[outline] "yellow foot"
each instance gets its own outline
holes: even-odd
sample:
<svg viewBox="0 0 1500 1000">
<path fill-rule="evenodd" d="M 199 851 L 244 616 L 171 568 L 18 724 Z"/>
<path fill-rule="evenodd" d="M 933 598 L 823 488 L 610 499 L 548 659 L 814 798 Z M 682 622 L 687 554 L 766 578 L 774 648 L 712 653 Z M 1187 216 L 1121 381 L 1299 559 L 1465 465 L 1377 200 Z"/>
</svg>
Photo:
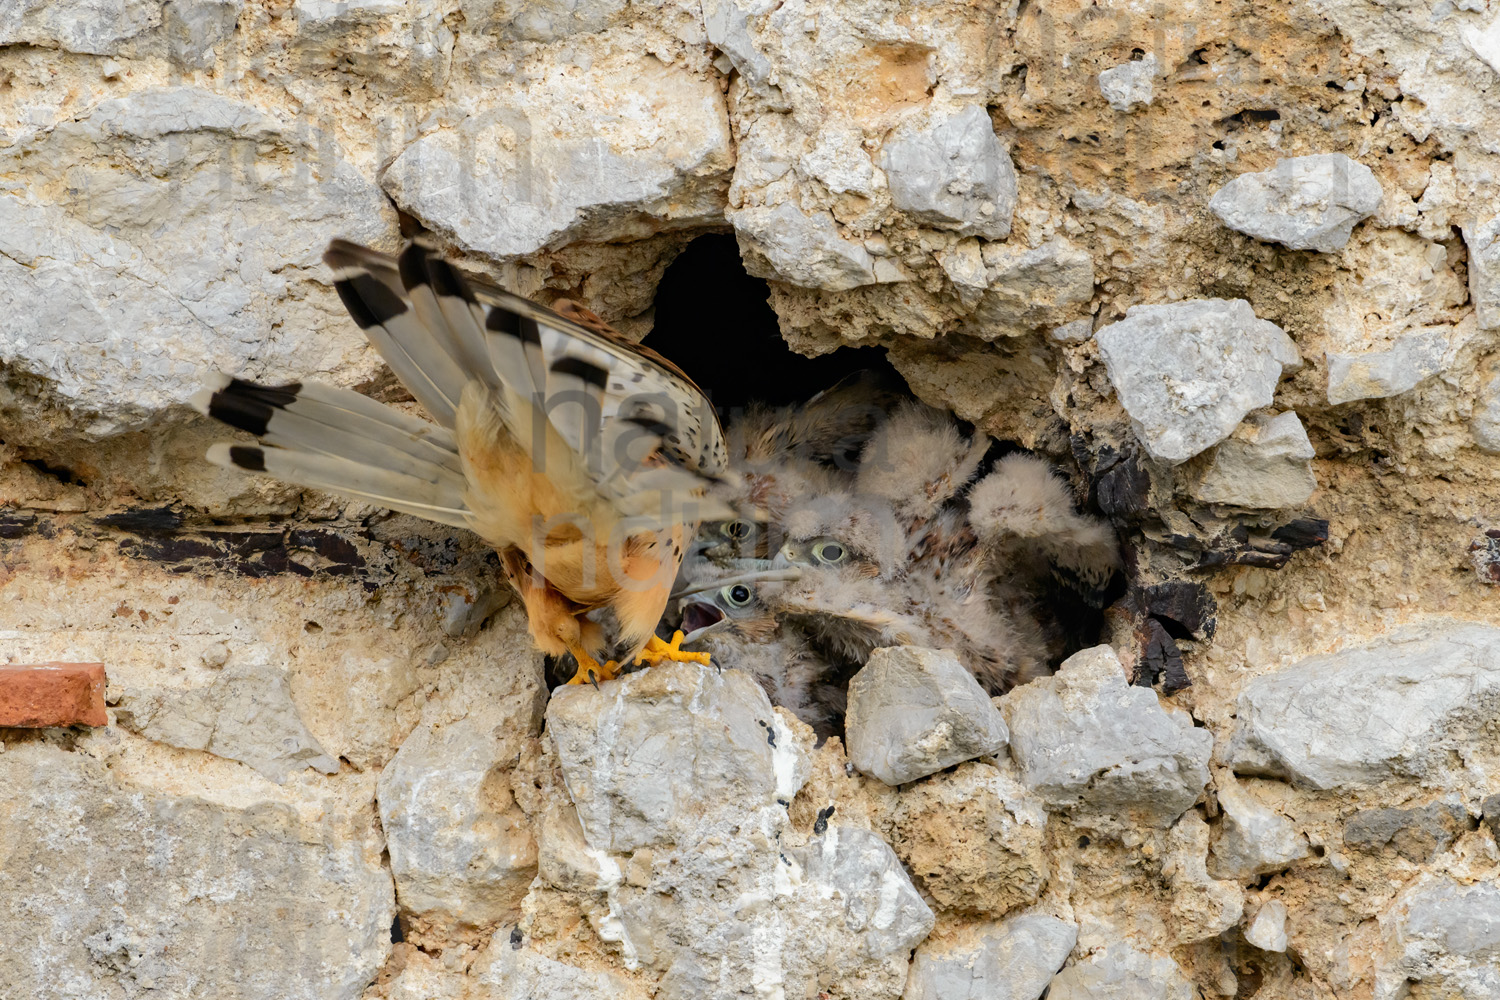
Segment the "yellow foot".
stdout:
<svg viewBox="0 0 1500 1000">
<path fill-rule="evenodd" d="M 694 662 L 706 665 L 710 664 L 710 654 L 703 652 L 693 652 L 681 650 L 680 645 L 684 639 L 684 633 L 679 630 L 674 633 L 670 643 L 664 641 L 654 635 L 650 636 L 645 647 L 637 656 L 634 662 L 637 665 L 644 663 L 654 665 L 664 660 L 679 662 Z"/>
<path fill-rule="evenodd" d="M 620 673 L 619 663 L 611 660 L 601 665 L 580 648 L 570 649 L 578 665 L 576 674 L 566 683 L 572 685 L 596 683 L 613 679 Z"/>
</svg>

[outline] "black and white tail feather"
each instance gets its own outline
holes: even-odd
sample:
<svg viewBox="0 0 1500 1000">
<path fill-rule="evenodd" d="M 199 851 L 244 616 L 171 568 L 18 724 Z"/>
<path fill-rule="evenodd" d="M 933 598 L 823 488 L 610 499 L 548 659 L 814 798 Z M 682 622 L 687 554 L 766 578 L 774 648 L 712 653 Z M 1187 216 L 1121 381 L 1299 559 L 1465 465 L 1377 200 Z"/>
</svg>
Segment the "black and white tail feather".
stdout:
<svg viewBox="0 0 1500 1000">
<path fill-rule="evenodd" d="M 393 372 L 437 423 L 421 420 L 350 390 L 312 383 L 267 386 L 215 373 L 192 401 L 200 412 L 259 437 L 259 445 L 217 444 L 207 454 L 213 463 L 345 495 L 446 524 L 466 527 L 472 522 L 464 470 L 454 430 L 461 405 L 485 406 L 519 444 L 541 458 L 566 461 L 623 513 L 657 526 L 704 517 L 734 517 L 701 492 L 722 479 L 728 460 L 721 429 L 703 393 L 668 362 L 601 327 L 596 329 L 494 287 L 470 281 L 419 241 L 410 242 L 396 258 L 337 239 L 324 254 L 345 307 Z"/>
</svg>

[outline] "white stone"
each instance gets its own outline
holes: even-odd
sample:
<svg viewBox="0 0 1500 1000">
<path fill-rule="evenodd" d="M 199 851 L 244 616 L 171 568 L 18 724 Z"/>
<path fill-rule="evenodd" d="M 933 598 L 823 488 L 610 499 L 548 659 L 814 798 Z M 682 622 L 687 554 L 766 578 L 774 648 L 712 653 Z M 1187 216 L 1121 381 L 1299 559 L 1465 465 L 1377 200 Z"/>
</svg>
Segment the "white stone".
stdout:
<svg viewBox="0 0 1500 1000">
<path fill-rule="evenodd" d="M 123 44 L 160 23 L 160 4 L 151 0 L 7 0 L 0 7 L 0 46 L 20 44 L 46 46 L 53 45 L 71 52 L 108 55 L 119 52 Z"/>
<path fill-rule="evenodd" d="M 966 327 L 969 331 L 985 339 L 1022 334 L 1059 323 L 1069 314 L 1069 309 L 1090 301 L 1094 293 L 1095 271 L 1090 254 L 1057 237 L 1033 249 L 1020 245 L 984 244 L 982 254 L 987 270 L 985 291 Z"/>
<path fill-rule="evenodd" d="M 1117 942 L 1062 971 L 1051 981 L 1047 1000 L 1194 1000 L 1199 993 L 1171 958 L 1142 951 L 1127 942 Z"/>
<path fill-rule="evenodd" d="M 1093 336 L 1092 319 L 1081 319 L 1064 324 L 1053 329 L 1050 333 L 1051 339 L 1056 342 L 1066 344 L 1080 344 L 1089 340 Z"/>
<path fill-rule="evenodd" d="M 503 38 L 537 42 L 551 42 L 574 35 L 600 31 L 619 21 L 628 6 L 626 0 L 460 0 L 458 5 L 463 14 L 465 29 L 476 32 L 495 32 Z"/>
<path fill-rule="evenodd" d="M 1224 439 L 1250 411 L 1269 405 L 1281 376 L 1301 363 L 1296 347 L 1279 326 L 1257 318 L 1246 301 L 1210 299 L 1130 308 L 1125 319 L 1099 329 L 1095 335 L 1112 384 L 1131 419 L 1136 434 L 1154 459 L 1179 464 Z"/>
<path fill-rule="evenodd" d="M 1054 675 L 1018 687 L 1002 699 L 1002 708 L 1011 733 L 1011 752 L 1020 767 L 1023 782 L 1052 809 L 1069 812 L 1077 822 L 1112 831 L 1132 822 L 1165 829 L 1195 802 L 1207 782 L 1212 737 L 1206 730 L 1195 728 L 1186 714 L 1165 712 L 1152 689 L 1127 685 L 1122 665 L 1110 647 L 1101 645 L 1072 655 Z"/>
<path fill-rule="evenodd" d="M 279 784 L 295 772 L 311 767 L 325 774 L 337 774 L 339 765 L 310 733 L 298 713 L 285 671 L 264 664 L 236 663 L 224 668 L 207 687 L 182 690 L 164 689 L 127 692 L 116 714 L 120 726 L 156 741 L 184 749 L 199 750 L 243 762 Z"/>
<path fill-rule="evenodd" d="M 1466 46 L 1496 74 L 1500 74 L 1500 16 L 1497 16 L 1486 28 L 1467 27 L 1463 28 L 1463 38 Z"/>
<path fill-rule="evenodd" d="M 295 0 L 292 10 L 297 30 L 292 46 L 300 70 L 308 74 L 335 69 L 353 73 L 375 85 L 410 96 L 437 93 L 446 81 L 456 39 L 443 18 L 452 8 L 435 0 Z"/>
<path fill-rule="evenodd" d="M 770 205 L 755 205 L 729 211 L 727 216 L 735 228 L 748 269 L 752 274 L 805 287 L 840 291 L 877 282 L 874 259 L 862 244 L 843 237 L 832 215 L 825 211 L 805 212 L 790 200 Z"/>
<path fill-rule="evenodd" d="M 987 111 L 975 103 L 952 109 L 927 107 L 906 116 L 882 146 L 878 163 L 886 173 L 893 205 L 918 223 L 994 240 L 1005 239 L 1009 234 L 1017 197 L 1017 181 L 1008 151 L 996 135 Z"/>
<path fill-rule="evenodd" d="M 1078 937 L 1076 925 L 1044 914 L 1024 914 L 996 923 L 984 924 L 957 940 L 945 940 L 940 946 L 928 941 L 918 948 L 902 1000 L 1037 1000 L 1070 954 Z"/>
<path fill-rule="evenodd" d="M 377 800 L 402 910 L 429 925 L 447 929 L 486 926 L 514 917 L 537 869 L 537 847 L 529 822 L 513 800 L 505 770 L 519 755 L 521 741 L 538 732 L 546 699 L 539 658 L 517 635 L 478 671 L 466 672 L 438 698 L 424 704 L 422 723 L 406 738 L 381 775 Z"/>
<path fill-rule="evenodd" d="M 1483 774 L 1477 733 L 1500 709 L 1500 627 L 1436 619 L 1338 652 L 1313 656 L 1247 682 L 1236 701 L 1237 725 L 1225 755 L 1237 773 L 1274 775 L 1317 790 L 1369 786 L 1395 777 L 1464 788 Z M 1460 755 L 1469 759 L 1464 767 L 1453 766 Z"/>
<path fill-rule="evenodd" d="M 1500 214 L 1476 225 L 1462 227 L 1469 256 L 1469 286 L 1471 299 L 1474 305 L 1476 318 L 1481 329 L 1500 329 Z"/>
<path fill-rule="evenodd" d="M 1209 207 L 1227 227 L 1259 239 L 1282 244 L 1294 250 L 1340 251 L 1348 242 L 1354 225 L 1376 213 L 1382 199 L 1382 189 L 1369 168 L 1342 154 L 1320 154 L 1279 160 L 1272 170 L 1240 175 L 1220 189 L 1211 199 Z"/>
<path fill-rule="evenodd" d="M 1100 91 L 1113 109 L 1120 112 L 1128 112 L 1151 104 L 1154 96 L 1154 79 L 1159 69 L 1154 54 L 1147 53 L 1142 59 L 1121 64 L 1099 73 L 1097 79 Z"/>
<path fill-rule="evenodd" d="M 272 382 L 288 381 L 369 356 L 368 348 L 331 290 L 319 257 L 332 235 L 378 242 L 395 220 L 383 195 L 345 160 L 333 139 L 304 126 L 285 126 L 253 107 L 194 87 L 172 87 L 104 101 L 84 115 L 0 151 L 0 175 L 21 169 L 29 179 L 26 189 L 0 194 L 0 315 L 0 362 L 39 376 L 101 436 L 142 426 L 161 409 L 184 402 L 200 387 L 204 369 L 244 373 Z M 286 150 L 279 158 L 256 157 L 262 145 Z M 51 201 L 51 192 L 68 188 L 87 193 Z"/>
<path fill-rule="evenodd" d="M 804 750 L 787 740 L 773 746 L 777 717 L 760 685 L 744 672 L 675 663 L 630 675 L 597 691 L 584 685 L 557 689 L 546 708 L 547 730 L 555 743 L 565 779 L 590 846 L 603 850 L 626 851 L 653 844 L 687 841 L 716 815 L 772 807 L 778 798 L 790 801 L 809 773 Z"/>
<path fill-rule="evenodd" d="M 241 794 L 242 805 L 220 805 L 190 791 L 180 797 L 122 784 L 103 761 L 34 742 L 10 745 L 0 759 L 0 788 L 7 790 L 0 814 L 0 935 L 0 981 L 8 995 L 46 1000 L 138 996 L 182 1000 L 212 996 L 235 1000 L 357 1000 L 391 952 L 390 931 L 395 911 L 390 875 L 380 863 L 381 843 L 367 799 L 352 811 L 334 798 L 324 799 L 312 820 L 282 801 Z"/>
<path fill-rule="evenodd" d="M 1211 830 L 1197 810 L 1189 810 L 1182 815 L 1167 836 L 1162 872 L 1171 890 L 1169 910 L 1172 941 L 1179 945 L 1217 938 L 1240 922 L 1243 915 L 1243 890 L 1234 882 L 1210 877 L 1207 868 Z"/>
<path fill-rule="evenodd" d="M 547 73 L 522 88 L 506 89 L 451 128 L 436 129 L 404 149 L 382 176 L 382 185 L 402 207 L 470 249 L 495 258 L 513 257 L 575 242 L 635 239 L 666 230 L 722 224 L 726 189 L 733 161 L 729 130 L 721 93 L 714 81 L 680 68 L 647 60 L 628 69 L 600 60 L 585 71 Z"/>
<path fill-rule="evenodd" d="M 1481 450 L 1491 454 L 1500 454 L 1500 371 L 1496 371 L 1483 384 L 1476 400 L 1471 426 L 1471 431 L 1476 443 Z"/>
<path fill-rule="evenodd" d="M 1451 329 L 1447 327 L 1430 327 L 1398 335 L 1393 346 L 1385 350 L 1359 353 L 1327 353 L 1329 373 L 1328 402 L 1335 405 L 1360 399 L 1390 397 L 1410 390 L 1424 380 L 1443 371 L 1449 354 Z"/>
<path fill-rule="evenodd" d="M 891 785 L 906 783 L 975 757 L 995 754 L 1004 748 L 1008 739 L 1005 722 L 973 674 L 950 652 L 911 647 L 877 648 L 849 684 L 846 735 L 849 758 L 856 768 Z"/>
<path fill-rule="evenodd" d="M 1221 815 L 1207 868 L 1214 877 L 1245 882 L 1261 874 L 1279 871 L 1310 854 L 1307 840 L 1288 819 L 1262 804 L 1226 773 L 1220 777 L 1217 794 Z"/>
<path fill-rule="evenodd" d="M 702 6 L 704 27 L 709 41 L 727 56 L 733 67 L 753 89 L 765 86 L 771 72 L 770 61 L 758 48 L 749 30 L 749 19 L 776 8 L 775 0 L 703 0 Z"/>
<path fill-rule="evenodd" d="M 1447 875 L 1426 875 L 1394 901 L 1380 919 L 1385 944 L 1384 953 L 1376 968 L 1374 997 L 1378 1000 L 1395 1000 L 1417 994 L 1410 986 L 1421 983 L 1421 994 L 1458 1000 L 1489 1000 L 1500 995 L 1500 888 L 1488 880 L 1465 886 Z"/>
<path fill-rule="evenodd" d="M 1202 501 L 1265 509 L 1302 506 L 1318 486 L 1310 464 L 1316 453 L 1296 412 L 1288 411 L 1273 416 L 1252 416 L 1215 449 L 1210 466 L 1192 490 L 1193 495 Z"/>
<path fill-rule="evenodd" d="M 480 988 L 482 1000 L 617 1000 L 645 996 L 626 977 L 607 971 L 590 971 L 550 959 L 531 949 L 512 946 L 509 929 L 501 929 L 494 937 L 485 956 L 473 971 L 472 983 Z"/>
<path fill-rule="evenodd" d="M 1261 906 L 1244 933 L 1246 941 L 1254 947 L 1271 952 L 1286 952 L 1288 941 L 1285 926 L 1288 913 L 1287 908 L 1282 901 L 1274 899 L 1268 901 Z"/>
</svg>

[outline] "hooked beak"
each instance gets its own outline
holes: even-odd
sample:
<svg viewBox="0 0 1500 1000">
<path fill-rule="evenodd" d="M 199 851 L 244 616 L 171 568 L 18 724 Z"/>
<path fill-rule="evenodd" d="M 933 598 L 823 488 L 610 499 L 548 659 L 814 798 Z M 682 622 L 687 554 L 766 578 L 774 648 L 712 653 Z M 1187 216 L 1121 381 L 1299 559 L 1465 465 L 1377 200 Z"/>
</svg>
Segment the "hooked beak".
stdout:
<svg viewBox="0 0 1500 1000">
<path fill-rule="evenodd" d="M 690 643 L 702 637 L 725 622 L 725 616 L 716 605 L 698 601 L 690 601 L 683 607 L 681 627 L 685 633 L 683 644 Z"/>
</svg>

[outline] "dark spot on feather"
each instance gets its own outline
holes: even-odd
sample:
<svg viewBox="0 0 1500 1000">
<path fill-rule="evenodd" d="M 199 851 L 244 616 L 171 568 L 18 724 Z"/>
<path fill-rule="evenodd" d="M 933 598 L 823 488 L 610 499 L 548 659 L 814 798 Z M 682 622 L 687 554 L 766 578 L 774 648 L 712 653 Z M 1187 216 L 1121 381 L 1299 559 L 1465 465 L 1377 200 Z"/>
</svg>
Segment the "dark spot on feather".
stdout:
<svg viewBox="0 0 1500 1000">
<path fill-rule="evenodd" d="M 490 307 L 485 318 L 485 327 L 487 331 L 512 336 L 521 336 L 521 317 L 515 312 L 499 307 Z"/>
<path fill-rule="evenodd" d="M 434 291 L 438 296 L 456 298 L 469 302 L 473 301 L 473 297 L 463 279 L 453 267 L 446 262 L 430 254 L 425 254 L 423 258 L 428 278 Z"/>
<path fill-rule="evenodd" d="M 563 357 L 554 362 L 550 367 L 550 371 L 557 374 L 570 375 L 599 388 L 603 388 L 607 385 L 608 371 L 591 362 L 575 357 Z"/>
<path fill-rule="evenodd" d="M 229 450 L 229 456 L 232 463 L 241 468 L 253 471 L 265 471 L 264 450 L 258 447 L 244 446 L 231 446 Z"/>
<path fill-rule="evenodd" d="M 370 274 L 360 274 L 349 278 L 335 281 L 335 288 L 354 321 L 362 330 L 383 324 L 407 311 L 407 306 L 395 292 Z"/>
</svg>

